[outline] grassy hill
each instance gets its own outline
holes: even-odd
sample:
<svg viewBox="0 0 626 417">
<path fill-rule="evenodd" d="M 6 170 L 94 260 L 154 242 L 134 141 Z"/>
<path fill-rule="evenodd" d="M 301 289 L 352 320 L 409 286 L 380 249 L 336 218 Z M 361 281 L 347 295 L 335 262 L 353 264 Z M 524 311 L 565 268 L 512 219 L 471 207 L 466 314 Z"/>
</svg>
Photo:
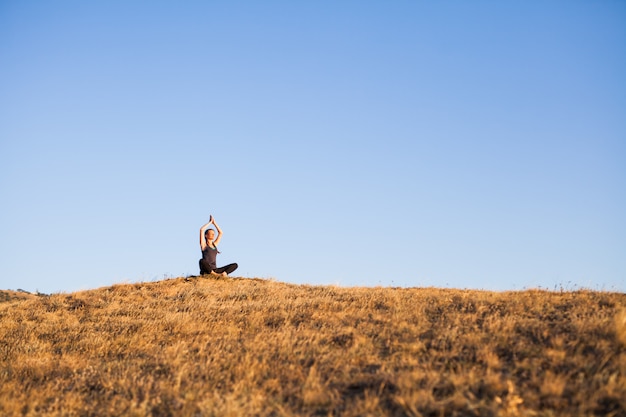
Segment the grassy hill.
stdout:
<svg viewBox="0 0 626 417">
<path fill-rule="evenodd" d="M 588 291 L 552 292 L 535 290 L 501 293 L 481 291 L 423 288 L 348 288 L 296 285 L 256 279 L 180 278 L 151 283 L 127 284 L 77 293 L 11 297 L 7 291 L 0 298 L 0 416 L 94 416 L 98 415 L 159 416 L 325 415 L 460 416 L 519 416 L 626 415 L 626 294 Z"/>
</svg>

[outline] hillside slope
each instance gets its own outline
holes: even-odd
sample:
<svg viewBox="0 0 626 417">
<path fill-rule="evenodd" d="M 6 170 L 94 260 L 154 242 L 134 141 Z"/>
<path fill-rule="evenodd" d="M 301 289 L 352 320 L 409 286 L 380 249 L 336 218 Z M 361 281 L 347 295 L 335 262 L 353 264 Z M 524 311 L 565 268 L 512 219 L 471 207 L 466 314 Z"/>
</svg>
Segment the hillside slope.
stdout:
<svg viewBox="0 0 626 417">
<path fill-rule="evenodd" d="M 0 290 L 0 303 L 4 302 L 22 300 L 32 299 L 38 296 L 40 294 L 33 294 L 29 292 L 22 290 L 12 291 L 14 290 Z"/>
<path fill-rule="evenodd" d="M 145 415 L 159 416 L 232 415 L 395 415 L 399 416 L 488 415 L 626 415 L 626 294 L 587 291 L 565 292 L 528 291 L 499 293 L 467 290 L 376 288 L 349 288 L 297 285 L 254 279 L 181 278 L 151 283 L 128 284 L 69 294 L 58 294 L 0 302 L 0 415 L 48 416 Z"/>
</svg>

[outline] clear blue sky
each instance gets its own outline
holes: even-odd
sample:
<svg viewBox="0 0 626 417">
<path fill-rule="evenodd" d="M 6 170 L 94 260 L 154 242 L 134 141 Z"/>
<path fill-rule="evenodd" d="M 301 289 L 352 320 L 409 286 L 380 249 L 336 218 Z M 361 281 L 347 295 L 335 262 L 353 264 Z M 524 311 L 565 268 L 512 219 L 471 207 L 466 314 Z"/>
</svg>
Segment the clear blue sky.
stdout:
<svg viewBox="0 0 626 417">
<path fill-rule="evenodd" d="M 626 1 L 453 1 L 187 2 L 147 1 L 57 2 L 4 0 L 0 6 L 0 288 L 63 293 L 124 282 L 138 282 L 198 273 L 199 229 L 213 214 L 224 231 L 218 264 L 239 262 L 239 276 L 271 278 L 286 282 L 351 286 L 427 286 L 497 290 L 563 287 L 626 291 Z"/>
</svg>

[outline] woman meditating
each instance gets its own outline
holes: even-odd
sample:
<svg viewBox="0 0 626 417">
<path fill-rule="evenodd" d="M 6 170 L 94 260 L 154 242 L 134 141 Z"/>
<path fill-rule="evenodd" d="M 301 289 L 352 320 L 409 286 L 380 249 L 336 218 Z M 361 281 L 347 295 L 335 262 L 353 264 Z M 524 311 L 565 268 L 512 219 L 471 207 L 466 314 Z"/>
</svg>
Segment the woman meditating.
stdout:
<svg viewBox="0 0 626 417">
<path fill-rule="evenodd" d="M 215 221 L 211 214 L 209 222 L 201 227 L 200 232 L 200 245 L 202 253 L 202 258 L 199 262 L 200 270 L 200 275 L 209 274 L 220 274 L 225 276 L 231 273 L 237 269 L 238 265 L 234 263 L 218 268 L 216 265 L 216 258 L 218 253 L 220 253 L 217 248 L 222 236 L 222 231 Z M 217 237 L 215 237 L 215 232 L 213 229 L 209 228 L 211 224 L 214 225 L 217 231 Z"/>
</svg>

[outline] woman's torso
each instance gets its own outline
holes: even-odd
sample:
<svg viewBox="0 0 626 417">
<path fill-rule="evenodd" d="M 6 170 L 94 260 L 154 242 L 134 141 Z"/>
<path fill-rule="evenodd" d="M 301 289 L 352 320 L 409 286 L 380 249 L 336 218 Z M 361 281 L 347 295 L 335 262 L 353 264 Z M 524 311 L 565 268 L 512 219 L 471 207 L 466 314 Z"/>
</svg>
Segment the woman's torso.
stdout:
<svg viewBox="0 0 626 417">
<path fill-rule="evenodd" d="M 204 260 L 208 262 L 211 268 L 216 268 L 216 259 L 218 251 L 216 247 L 212 247 L 208 244 L 202 252 L 202 256 Z"/>
</svg>

